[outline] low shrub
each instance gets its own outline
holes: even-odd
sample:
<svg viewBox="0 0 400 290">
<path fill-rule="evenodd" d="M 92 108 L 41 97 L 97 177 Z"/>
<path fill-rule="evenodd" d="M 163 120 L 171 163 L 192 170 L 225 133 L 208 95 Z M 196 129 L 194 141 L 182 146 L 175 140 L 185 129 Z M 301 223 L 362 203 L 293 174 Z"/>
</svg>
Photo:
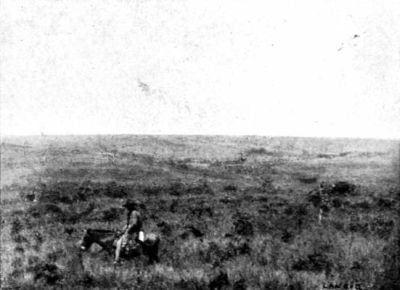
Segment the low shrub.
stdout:
<svg viewBox="0 0 400 290">
<path fill-rule="evenodd" d="M 226 191 L 230 191 L 234 192 L 238 190 L 236 189 L 238 189 L 236 185 L 230 184 L 225 186 L 224 186 L 223 190 Z"/>
<path fill-rule="evenodd" d="M 39 261 L 34 264 L 30 266 L 27 268 L 27 272 L 29 272 L 33 274 L 34 280 L 36 283 L 38 280 L 42 280 L 45 284 L 53 285 L 60 281 L 63 277 L 61 272 L 60 270 L 55 264 L 49 263 L 43 261 Z"/>
<path fill-rule="evenodd" d="M 59 222 L 65 221 L 67 216 L 61 208 L 55 204 L 51 203 L 40 203 L 33 205 L 27 210 L 27 214 L 32 217 L 35 218 L 40 218 L 47 217 L 50 219 L 48 220 L 57 221 L 61 221 Z"/>
<path fill-rule="evenodd" d="M 193 185 L 188 188 L 188 192 L 189 194 L 200 195 L 204 194 L 205 195 L 213 195 L 214 193 L 214 192 L 210 185 L 205 181 L 201 183 Z"/>
<path fill-rule="evenodd" d="M 162 186 L 147 186 L 143 188 L 143 194 L 148 196 L 152 196 L 159 195 L 167 190 Z"/>
<path fill-rule="evenodd" d="M 308 184 L 312 184 L 317 182 L 319 178 L 317 177 L 319 176 L 310 176 L 304 175 L 300 175 L 298 176 L 297 177 L 297 181 L 298 179 L 301 183 Z"/>
<path fill-rule="evenodd" d="M 389 198 L 384 198 L 380 197 L 375 199 L 376 205 L 381 209 L 390 209 L 394 208 L 396 204 L 396 200 Z"/>
<path fill-rule="evenodd" d="M 354 184 L 346 181 L 339 181 L 334 183 L 330 190 L 331 194 L 338 195 L 344 195 L 353 193 L 355 191 L 356 187 Z"/>
<path fill-rule="evenodd" d="M 124 187 L 120 185 L 117 185 L 116 182 L 110 182 L 105 185 L 105 188 L 103 192 L 104 195 L 111 198 L 123 198 L 127 197 L 127 193 Z"/>
<path fill-rule="evenodd" d="M 230 285 L 229 279 L 227 273 L 224 271 L 219 271 L 219 272 L 216 276 L 211 279 L 208 285 L 209 289 L 213 290 L 216 289 L 224 289 Z"/>
<path fill-rule="evenodd" d="M 233 220 L 234 218 L 234 234 L 241 236 L 252 236 L 254 233 L 254 228 L 249 216 L 241 213 L 237 213 L 239 214 L 234 215 Z"/>
<path fill-rule="evenodd" d="M 233 283 L 232 288 L 234 290 L 246 290 L 247 288 L 246 284 L 246 280 L 242 278 L 238 280 Z"/>
<path fill-rule="evenodd" d="M 333 265 L 331 261 L 330 262 L 326 254 L 319 252 L 315 252 L 311 254 L 310 254 L 305 257 L 298 260 L 292 265 L 292 269 L 296 271 L 303 271 L 320 272 L 325 271 L 329 272 Z"/>
<path fill-rule="evenodd" d="M 11 228 L 10 232 L 11 236 L 14 236 L 19 235 L 23 228 L 23 225 L 20 219 L 18 218 L 14 218 L 11 223 Z"/>
<path fill-rule="evenodd" d="M 161 233 L 166 236 L 170 236 L 172 233 L 172 226 L 168 223 L 164 221 L 162 221 L 158 223 L 157 226 L 161 229 Z"/>
<path fill-rule="evenodd" d="M 110 222 L 117 220 L 118 220 L 123 213 L 123 209 L 121 208 L 111 207 L 111 208 L 104 210 L 101 214 L 101 218 L 103 221 Z"/>
<path fill-rule="evenodd" d="M 173 289 L 182 290 L 188 290 L 208 290 L 209 288 L 207 284 L 204 280 L 188 279 L 187 280 L 183 279 L 179 280 L 181 281 L 175 282 L 174 287 Z"/>
</svg>

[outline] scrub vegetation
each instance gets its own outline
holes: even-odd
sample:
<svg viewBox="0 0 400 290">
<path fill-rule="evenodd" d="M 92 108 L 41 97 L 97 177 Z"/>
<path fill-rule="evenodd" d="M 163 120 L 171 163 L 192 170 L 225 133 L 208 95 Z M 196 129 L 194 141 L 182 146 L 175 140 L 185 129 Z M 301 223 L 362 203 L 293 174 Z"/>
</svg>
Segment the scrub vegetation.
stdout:
<svg viewBox="0 0 400 290">
<path fill-rule="evenodd" d="M 398 198 L 399 160 L 397 142 L 380 140 L 199 136 L 198 136 L 52 136 L 3 138 L 1 145 L 1 285 L 5 289 L 315 289 L 354 285 L 360 289 L 400 289 L 398 282 L 399 248 Z M 144 231 L 161 234 L 159 262 L 150 266 L 144 256 L 116 267 L 112 265 L 113 258 L 95 245 L 86 253 L 80 253 L 78 245 L 86 229 L 121 229 L 125 223 L 122 205 L 126 198 L 138 199 L 143 203 Z M 322 222 L 318 222 L 319 209 L 312 197 L 322 182 L 336 187 L 329 192 L 330 203 L 323 213 Z"/>
</svg>

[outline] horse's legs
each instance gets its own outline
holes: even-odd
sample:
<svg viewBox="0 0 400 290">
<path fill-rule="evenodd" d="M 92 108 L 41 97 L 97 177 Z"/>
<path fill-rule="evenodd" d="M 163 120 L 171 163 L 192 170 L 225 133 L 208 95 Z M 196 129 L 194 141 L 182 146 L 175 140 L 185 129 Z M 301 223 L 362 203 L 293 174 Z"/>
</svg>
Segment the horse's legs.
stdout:
<svg viewBox="0 0 400 290">
<path fill-rule="evenodd" d="M 149 256 L 149 262 L 150 264 L 159 263 L 159 247 L 158 242 L 151 251 L 150 249 Z"/>
</svg>

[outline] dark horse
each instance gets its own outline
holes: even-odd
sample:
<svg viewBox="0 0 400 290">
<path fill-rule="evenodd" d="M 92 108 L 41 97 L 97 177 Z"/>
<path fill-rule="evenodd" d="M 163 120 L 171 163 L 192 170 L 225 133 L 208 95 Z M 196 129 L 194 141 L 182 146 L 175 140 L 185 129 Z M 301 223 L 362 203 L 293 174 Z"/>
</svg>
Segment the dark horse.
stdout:
<svg viewBox="0 0 400 290">
<path fill-rule="evenodd" d="M 97 244 L 110 254 L 113 255 L 115 254 L 116 245 L 116 241 L 120 236 L 119 232 L 111 230 L 95 229 L 87 229 L 80 243 L 80 248 L 83 252 L 89 249 L 93 243 Z M 138 241 L 138 246 L 133 249 L 129 250 L 123 250 L 121 253 L 121 258 L 128 259 L 134 258 L 139 256 L 143 254 L 148 257 L 150 265 L 155 262 L 159 262 L 158 252 L 160 239 L 158 235 L 152 233 L 148 233 L 143 241 Z"/>
</svg>

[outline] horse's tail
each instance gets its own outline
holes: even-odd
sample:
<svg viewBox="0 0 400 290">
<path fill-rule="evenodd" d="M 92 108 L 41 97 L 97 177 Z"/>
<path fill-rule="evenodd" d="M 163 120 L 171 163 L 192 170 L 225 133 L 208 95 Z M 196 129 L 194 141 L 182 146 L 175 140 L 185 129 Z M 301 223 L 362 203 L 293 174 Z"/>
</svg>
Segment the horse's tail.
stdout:
<svg viewBox="0 0 400 290">
<path fill-rule="evenodd" d="M 144 244 L 145 251 L 149 258 L 149 261 L 151 264 L 155 262 L 159 262 L 159 249 L 160 241 L 161 239 L 159 235 L 152 233 L 148 233 L 150 234 L 147 234 L 145 239 Z"/>
</svg>

